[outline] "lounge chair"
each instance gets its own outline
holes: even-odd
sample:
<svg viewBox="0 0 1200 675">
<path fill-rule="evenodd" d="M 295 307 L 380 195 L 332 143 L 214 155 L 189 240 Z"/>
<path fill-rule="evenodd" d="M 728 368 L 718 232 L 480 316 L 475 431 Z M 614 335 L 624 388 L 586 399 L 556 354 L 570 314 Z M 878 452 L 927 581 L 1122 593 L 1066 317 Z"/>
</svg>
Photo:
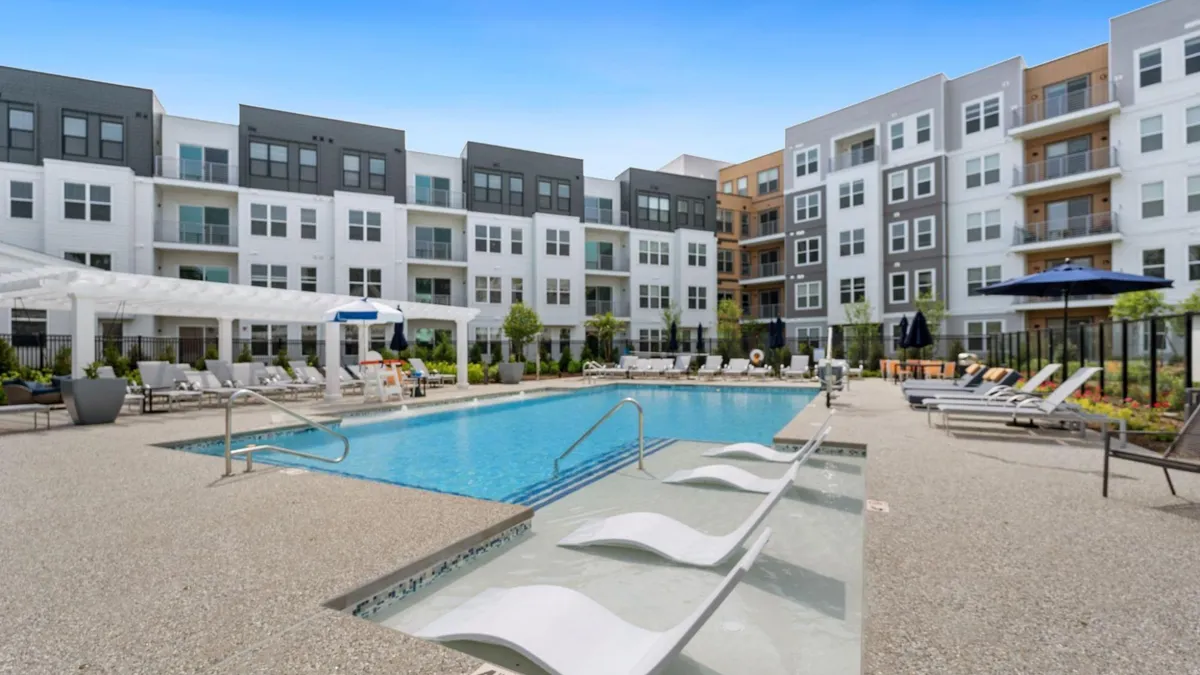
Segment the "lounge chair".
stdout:
<svg viewBox="0 0 1200 675">
<path fill-rule="evenodd" d="M 600 370 L 598 374 L 603 377 L 615 376 L 616 377 L 628 377 L 636 364 L 638 360 L 636 356 L 630 355 L 621 356 L 621 358 L 616 366 L 607 366 Z"/>
<path fill-rule="evenodd" d="M 324 375 L 316 367 L 309 367 L 305 361 L 295 360 L 297 361 L 288 361 L 294 373 L 303 378 L 305 382 L 318 385 L 324 390 L 326 383 Z M 358 381 L 347 381 L 339 380 L 339 385 L 343 392 L 347 390 L 362 389 L 362 383 Z"/>
<path fill-rule="evenodd" d="M 721 376 L 744 376 L 748 375 L 750 364 L 749 360 L 744 358 L 733 358 L 729 362 L 721 371 Z"/>
<path fill-rule="evenodd" d="M 663 374 L 668 378 L 686 376 L 689 371 L 692 355 L 680 355 L 676 357 L 674 364 L 664 370 Z"/>
<path fill-rule="evenodd" d="M 409 362 L 414 370 L 421 372 L 429 386 L 440 387 L 450 378 L 427 367 L 420 358 L 410 358 Z"/>
<path fill-rule="evenodd" d="M 722 374 L 722 369 L 723 357 L 720 355 L 707 355 L 705 362 L 697 371 L 697 377 L 708 376 L 712 377 Z"/>
<path fill-rule="evenodd" d="M 904 394 L 910 405 L 922 405 L 925 400 L 941 396 L 966 397 L 973 398 L 980 395 L 990 394 L 995 391 L 1012 391 L 1012 387 L 1020 380 L 1021 376 L 1017 370 L 1002 369 L 994 369 L 990 375 L 985 375 L 984 381 L 973 387 L 968 388 L 964 391 L 952 391 L 933 389 L 905 389 Z"/>
<path fill-rule="evenodd" d="M 778 451 L 771 447 L 756 443 L 736 443 L 704 452 L 704 456 L 752 459 L 778 463 L 792 463 L 814 452 L 821 446 L 829 432 L 833 414 L 832 410 L 817 431 L 798 451 L 787 453 Z"/>
<path fill-rule="evenodd" d="M 908 379 L 901 383 L 902 391 L 910 388 L 927 390 L 934 389 L 945 391 L 966 390 L 982 382 L 989 369 L 985 368 L 979 364 L 974 364 L 967 368 L 963 375 L 952 381 L 942 381 L 918 379 Z"/>
<path fill-rule="evenodd" d="M 123 403 L 123 407 L 128 407 L 132 409 L 141 405 L 144 400 L 144 395 L 140 386 L 130 383 L 126 378 L 126 392 Z M 97 368 L 97 378 L 108 379 L 118 379 L 112 366 L 101 366 Z"/>
<path fill-rule="evenodd" d="M 1056 372 L 1061 369 L 1061 364 L 1052 363 L 1043 368 L 1019 387 L 1014 387 L 1006 385 L 1002 382 L 982 384 L 972 392 L 938 394 L 921 400 L 920 405 L 927 405 L 931 402 L 946 403 L 954 402 L 1011 403 L 1029 397 Z"/>
<path fill-rule="evenodd" d="M 592 546 L 607 546 L 626 547 L 649 551 L 676 563 L 704 567 L 715 566 L 728 559 L 765 519 L 784 494 L 792 485 L 799 470 L 799 464 L 793 464 L 789 470 L 777 480 L 771 491 L 738 528 L 724 535 L 708 535 L 663 514 L 652 512 L 628 513 L 590 521 L 559 541 L 559 545 L 574 548 Z"/>
<path fill-rule="evenodd" d="M 267 366 L 266 371 L 274 380 L 278 384 L 286 387 L 294 391 L 297 395 L 301 393 L 308 393 L 318 397 L 320 396 L 323 389 L 321 385 L 298 380 L 288 373 L 286 369 L 279 366 Z"/>
<path fill-rule="evenodd" d="M 180 367 L 163 361 L 139 361 L 137 368 L 142 380 L 143 390 L 149 397 L 167 399 L 167 409 L 171 410 L 174 405 L 189 401 L 195 401 L 198 409 L 202 405 L 204 396 L 202 392 L 179 388 L 180 383 L 187 383 L 187 379 Z"/>
<path fill-rule="evenodd" d="M 646 376 L 653 374 L 656 363 L 656 360 L 644 358 L 638 358 L 629 372 L 629 377 Z"/>
<path fill-rule="evenodd" d="M 765 378 L 772 373 L 772 368 L 767 366 L 755 366 L 751 364 L 747 367 L 746 373 L 747 377 L 752 376 Z"/>
<path fill-rule="evenodd" d="M 234 386 L 240 386 L 268 397 L 276 396 L 298 398 L 298 391 L 273 381 L 264 364 L 256 362 L 236 363 L 229 366 L 233 375 Z"/>
<path fill-rule="evenodd" d="M 14 379 L 3 382 L 1 386 L 5 394 L 6 400 L 9 405 L 41 405 L 50 406 L 63 404 L 61 389 L 56 385 L 47 385 L 37 382 Z"/>
<path fill-rule="evenodd" d="M 1108 497 L 1109 470 L 1110 458 L 1118 459 L 1162 467 L 1172 497 L 1177 494 L 1169 473 L 1171 469 L 1191 473 L 1200 473 L 1200 405 L 1190 414 L 1165 451 L 1160 454 L 1136 448 L 1120 449 L 1113 448 L 1111 444 L 1112 433 L 1105 433 L 1105 454 L 1103 472 L 1102 497 Z M 1162 431 L 1135 431 L 1127 433 L 1138 435 L 1163 435 Z"/>
<path fill-rule="evenodd" d="M 780 372 L 781 377 L 785 378 L 798 377 L 807 377 L 809 368 L 809 364 L 810 356 L 806 355 L 792 355 L 790 364 L 782 368 Z"/>
<path fill-rule="evenodd" d="M 707 465 L 694 469 L 677 471 L 661 481 L 664 483 L 685 485 L 690 484 L 711 484 L 728 486 L 742 491 L 760 493 L 770 493 L 778 479 L 760 477 L 741 468 L 729 465 Z M 802 465 L 821 445 L 831 430 L 827 429 L 811 440 L 797 454 L 793 465 Z"/>
<path fill-rule="evenodd" d="M 192 371 L 184 373 L 193 391 L 197 390 L 206 395 L 217 401 L 226 400 L 239 390 L 232 387 L 227 388 L 220 385 L 213 374 L 207 371 Z"/>
<path fill-rule="evenodd" d="M 46 428 L 50 428 L 50 415 L 51 407 L 47 405 L 32 403 L 16 404 L 10 403 L 5 405 L 0 405 L 0 415 L 9 414 L 27 414 L 32 413 L 34 417 L 34 429 L 38 429 L 38 414 L 45 414 Z"/>
<path fill-rule="evenodd" d="M 628 623 L 583 594 L 563 587 L 542 585 L 487 589 L 415 633 L 417 637 L 440 641 L 464 640 L 501 646 L 516 652 L 552 675 L 652 675 L 677 656 L 728 596 L 750 569 L 770 538 L 771 530 L 767 527 L 717 587 L 685 620 L 664 631 L 653 631 Z"/>
</svg>

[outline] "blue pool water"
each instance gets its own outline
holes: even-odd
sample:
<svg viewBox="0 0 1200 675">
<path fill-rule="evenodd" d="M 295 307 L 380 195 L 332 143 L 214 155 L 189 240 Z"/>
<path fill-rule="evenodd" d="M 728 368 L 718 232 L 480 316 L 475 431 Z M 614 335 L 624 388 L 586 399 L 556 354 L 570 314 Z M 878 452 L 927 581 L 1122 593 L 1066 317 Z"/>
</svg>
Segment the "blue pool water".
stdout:
<svg viewBox="0 0 1200 675">
<path fill-rule="evenodd" d="M 770 444 L 774 435 L 817 395 L 813 389 L 643 386 L 618 385 L 496 403 L 343 427 L 351 442 L 351 453 L 344 462 L 334 465 L 276 453 L 255 453 L 256 461 L 318 469 L 357 477 L 493 500 L 521 501 L 514 495 L 553 476 L 553 460 L 620 399 L 633 396 L 644 407 L 646 445 L 654 438 L 731 442 L 748 441 Z M 624 445 L 636 447 L 636 409 L 626 405 L 587 439 L 560 465 L 563 472 L 588 466 Z M 316 431 L 284 434 L 265 442 L 335 457 L 341 453 L 341 442 Z M 224 454 L 222 442 L 187 449 L 214 455 Z"/>
</svg>

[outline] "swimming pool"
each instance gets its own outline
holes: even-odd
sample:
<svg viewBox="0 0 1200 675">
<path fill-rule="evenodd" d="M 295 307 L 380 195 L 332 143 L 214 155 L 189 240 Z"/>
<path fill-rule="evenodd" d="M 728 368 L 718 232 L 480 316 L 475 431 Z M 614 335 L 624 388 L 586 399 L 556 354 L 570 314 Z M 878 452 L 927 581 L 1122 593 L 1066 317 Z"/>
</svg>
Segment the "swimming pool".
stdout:
<svg viewBox="0 0 1200 675">
<path fill-rule="evenodd" d="M 594 432 L 561 465 L 560 476 L 553 476 L 553 460 L 623 397 L 633 397 L 643 406 L 647 452 L 654 451 L 668 439 L 732 442 L 749 441 L 771 444 L 773 436 L 817 395 L 815 389 L 693 386 L 612 385 L 542 396 L 344 426 L 339 430 L 351 440 L 351 452 L 344 462 L 334 465 L 276 453 L 255 453 L 256 461 L 322 470 L 367 479 L 497 501 L 538 505 L 563 488 L 599 472 L 628 464 L 636 455 L 636 409 L 627 405 Z M 340 441 L 308 429 L 301 432 L 284 432 L 264 442 L 335 457 L 341 453 Z M 222 441 L 185 448 L 206 454 L 223 455 Z M 242 448 L 250 442 L 234 443 Z"/>
</svg>

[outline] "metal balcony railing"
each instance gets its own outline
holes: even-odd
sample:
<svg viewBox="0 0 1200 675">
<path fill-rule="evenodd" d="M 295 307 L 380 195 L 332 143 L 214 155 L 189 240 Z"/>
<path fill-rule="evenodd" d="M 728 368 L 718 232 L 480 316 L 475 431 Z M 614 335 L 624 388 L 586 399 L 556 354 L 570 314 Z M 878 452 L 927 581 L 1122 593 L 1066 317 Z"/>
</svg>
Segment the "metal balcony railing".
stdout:
<svg viewBox="0 0 1200 675">
<path fill-rule="evenodd" d="M 780 316 L 780 304 L 761 304 L 751 309 L 750 317 L 757 319 L 773 319 Z"/>
<path fill-rule="evenodd" d="M 159 156 L 155 157 L 155 173 L 157 177 L 227 185 L 237 185 L 238 179 L 237 167 L 226 163 L 216 163 L 170 157 Z"/>
<path fill-rule="evenodd" d="M 783 274 L 783 265 L 779 262 L 768 262 L 749 265 L 743 265 L 741 274 L 742 280 L 750 280 L 754 279 L 779 276 Z"/>
<path fill-rule="evenodd" d="M 585 264 L 586 270 L 603 271 L 610 271 L 629 272 L 629 263 L 627 259 L 622 259 L 612 255 L 601 254 L 594 258 L 586 259 Z"/>
<path fill-rule="evenodd" d="M 424 260 L 466 262 L 466 254 L 463 247 L 452 243 L 410 240 L 409 244 L 410 258 Z"/>
<path fill-rule="evenodd" d="M 411 203 L 419 205 L 423 205 L 457 209 L 465 209 L 465 196 L 463 192 L 410 185 L 408 187 Z"/>
<path fill-rule="evenodd" d="M 409 295 L 409 301 L 430 304 L 450 306 L 466 306 L 465 298 L 461 297 L 457 298 L 450 294 L 439 294 L 415 293 Z"/>
<path fill-rule="evenodd" d="M 1043 121 L 1106 104 L 1116 100 L 1115 93 L 1115 83 L 1110 81 L 1102 85 L 1089 87 L 1040 100 L 1017 108 L 1012 111 L 1012 126 L 1018 127 Z"/>
<path fill-rule="evenodd" d="M 612 312 L 613 316 L 624 317 L 630 316 L 630 306 L 628 302 L 622 301 L 600 300 L 585 300 L 585 313 L 589 316 L 594 316 Z"/>
<path fill-rule="evenodd" d="M 1014 296 L 1013 301 L 1013 305 L 1020 305 L 1040 303 L 1047 303 L 1054 304 L 1061 306 L 1063 301 L 1061 296 Z M 1078 295 L 1072 294 L 1070 297 L 1070 303 L 1074 304 L 1075 302 L 1089 300 L 1103 300 L 1112 299 L 1114 296 L 1110 294 L 1094 294 Z"/>
<path fill-rule="evenodd" d="M 751 238 L 772 236 L 782 234 L 783 230 L 778 221 L 760 222 L 756 223 L 751 233 L 747 235 Z"/>
<path fill-rule="evenodd" d="M 620 213 L 620 225 L 625 226 L 629 226 L 630 222 L 629 212 L 622 210 Z"/>
<path fill-rule="evenodd" d="M 193 222 L 185 222 L 158 220 L 155 224 L 155 242 L 176 243 L 232 247 L 237 246 L 237 232 L 233 226 L 225 225 L 215 225 Z"/>
<path fill-rule="evenodd" d="M 1014 233 L 1014 245 L 1020 245 L 1064 240 L 1094 235 L 1118 233 L 1117 213 L 1104 212 L 1072 217 L 1064 219 L 1033 223 L 1016 227 Z"/>
<path fill-rule="evenodd" d="M 584 217 L 584 221 L 588 223 L 605 224 L 613 224 L 613 210 L 595 207 L 589 207 L 585 206 Z"/>
<path fill-rule="evenodd" d="M 830 171 L 837 171 L 868 163 L 874 162 L 876 158 L 876 148 L 874 146 L 843 152 L 830 159 Z"/>
<path fill-rule="evenodd" d="M 1092 150 L 1054 157 L 1014 168 L 1013 186 L 1029 185 L 1038 182 L 1057 179 L 1106 169 L 1118 166 L 1118 156 L 1116 147 L 1104 147 Z"/>
</svg>

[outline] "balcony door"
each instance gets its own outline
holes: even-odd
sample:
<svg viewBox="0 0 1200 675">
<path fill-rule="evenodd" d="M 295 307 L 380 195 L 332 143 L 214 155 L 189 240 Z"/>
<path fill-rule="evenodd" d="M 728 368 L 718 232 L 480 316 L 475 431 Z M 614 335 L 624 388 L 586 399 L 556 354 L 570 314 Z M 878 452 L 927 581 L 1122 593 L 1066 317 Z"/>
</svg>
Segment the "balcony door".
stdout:
<svg viewBox="0 0 1200 675">
<path fill-rule="evenodd" d="M 186 205 L 180 205 L 178 209 L 179 217 L 179 242 L 193 244 L 216 245 L 222 246 L 230 244 L 230 230 L 229 209 L 220 207 L 206 207 Z"/>
<path fill-rule="evenodd" d="M 779 261 L 779 252 L 776 248 L 772 250 L 764 251 L 759 254 L 759 276 L 765 277 L 772 276 L 776 276 L 780 274 Z"/>
<path fill-rule="evenodd" d="M 1046 180 L 1086 172 L 1090 167 L 1090 136 L 1082 136 L 1045 146 L 1046 158 L 1045 162 L 1046 172 Z"/>
<path fill-rule="evenodd" d="M 613 312 L 612 291 L 612 287 L 605 287 L 587 286 L 585 292 L 586 315 L 593 316 Z"/>
<path fill-rule="evenodd" d="M 442 177 L 419 175 L 415 175 L 415 192 L 414 199 L 416 204 L 450 207 L 450 179 Z"/>
<path fill-rule="evenodd" d="M 759 293 L 759 300 L 760 318 L 766 319 L 777 317 L 780 303 L 780 294 L 779 290 L 771 290 L 767 291 L 763 291 Z"/>
<path fill-rule="evenodd" d="M 613 254 L 614 248 L 611 242 L 589 241 L 585 243 L 585 263 L 587 269 L 598 270 L 614 270 L 614 259 Z"/>
<path fill-rule="evenodd" d="M 1046 112 L 1045 117 L 1050 118 L 1085 109 L 1089 106 L 1089 78 L 1086 74 L 1072 79 L 1046 86 L 1043 91 Z"/>
<path fill-rule="evenodd" d="M 1082 236 L 1088 234 L 1092 200 L 1090 196 L 1081 197 L 1046 203 L 1046 226 L 1048 239 L 1059 239 Z"/>
<path fill-rule="evenodd" d="M 451 260 L 451 241 L 452 237 L 451 230 L 447 228 L 420 227 L 415 227 L 414 257 L 422 259 Z"/>
<path fill-rule="evenodd" d="M 229 184 L 229 153 L 227 149 L 212 148 L 190 145 L 179 145 L 179 179 Z"/>
<path fill-rule="evenodd" d="M 423 303 L 445 305 L 451 305 L 451 280 L 439 278 L 416 278 L 414 282 L 415 292 L 415 301 Z"/>
</svg>

